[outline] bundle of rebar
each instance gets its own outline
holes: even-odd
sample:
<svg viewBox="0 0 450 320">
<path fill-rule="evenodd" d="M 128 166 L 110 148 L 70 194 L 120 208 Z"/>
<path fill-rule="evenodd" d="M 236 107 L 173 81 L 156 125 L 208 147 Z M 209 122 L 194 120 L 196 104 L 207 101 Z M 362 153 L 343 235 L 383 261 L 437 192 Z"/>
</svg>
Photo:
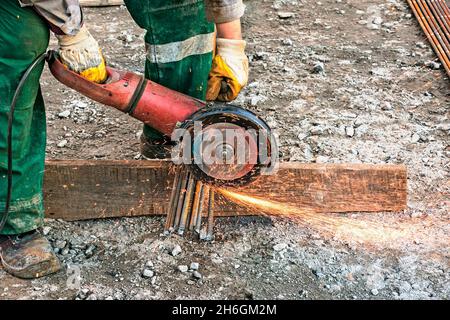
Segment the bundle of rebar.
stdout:
<svg viewBox="0 0 450 320">
<path fill-rule="evenodd" d="M 444 0 L 407 0 L 414 14 L 425 34 L 433 49 L 439 58 L 447 73 L 450 77 L 450 11 L 448 6 Z"/>
<path fill-rule="evenodd" d="M 177 233 L 182 236 L 187 232 L 190 232 L 202 240 L 210 241 L 213 239 L 214 219 L 214 200 L 215 194 L 213 188 L 199 181 L 183 166 L 178 166 L 175 170 L 175 175 L 166 220 L 164 233 L 168 235 L 173 233 Z M 204 231 L 202 229 L 204 212 L 203 207 L 206 207 L 207 216 L 206 217 L 206 227 Z"/>
</svg>

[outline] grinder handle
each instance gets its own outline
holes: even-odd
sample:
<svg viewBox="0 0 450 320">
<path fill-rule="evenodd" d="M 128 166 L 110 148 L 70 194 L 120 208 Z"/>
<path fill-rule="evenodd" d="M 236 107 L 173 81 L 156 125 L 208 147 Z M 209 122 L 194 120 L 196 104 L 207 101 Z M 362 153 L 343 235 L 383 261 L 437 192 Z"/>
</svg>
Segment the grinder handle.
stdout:
<svg viewBox="0 0 450 320">
<path fill-rule="evenodd" d="M 114 107 L 122 111 L 128 113 L 133 101 L 133 96 L 138 88 L 142 85 L 144 78 L 131 72 L 117 70 L 111 67 L 107 67 L 108 80 L 103 84 L 98 84 L 90 81 L 70 70 L 59 60 L 55 51 L 50 51 L 47 59 L 49 66 L 51 72 L 55 78 L 65 85 L 98 102 L 106 105 Z"/>
</svg>

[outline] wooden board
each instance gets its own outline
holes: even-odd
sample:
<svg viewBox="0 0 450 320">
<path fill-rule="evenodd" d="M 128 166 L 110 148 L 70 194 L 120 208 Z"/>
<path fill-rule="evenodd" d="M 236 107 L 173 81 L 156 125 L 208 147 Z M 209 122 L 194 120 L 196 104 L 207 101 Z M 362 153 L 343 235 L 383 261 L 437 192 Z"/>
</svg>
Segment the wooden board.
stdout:
<svg viewBox="0 0 450 320">
<path fill-rule="evenodd" d="M 161 215 L 166 213 L 173 177 L 171 161 L 98 161 L 72 160 L 70 161 L 48 161 L 46 165 L 44 189 L 44 194 L 47 217 L 71 220 L 78 220 L 109 217 L 149 215 Z M 400 211 L 406 209 L 407 185 L 406 167 L 401 165 L 333 164 L 315 164 L 283 163 L 276 175 L 262 176 L 253 184 L 240 188 L 240 192 L 250 195 L 294 205 L 300 208 L 312 209 L 319 212 L 388 211 Z M 258 214 L 258 211 L 236 205 L 227 200 L 220 199 L 221 206 L 216 205 L 216 214 L 223 216 Z"/>
<path fill-rule="evenodd" d="M 108 6 L 123 5 L 125 1 L 121 0 L 80 0 L 80 5 L 85 7 L 89 7 Z"/>
</svg>

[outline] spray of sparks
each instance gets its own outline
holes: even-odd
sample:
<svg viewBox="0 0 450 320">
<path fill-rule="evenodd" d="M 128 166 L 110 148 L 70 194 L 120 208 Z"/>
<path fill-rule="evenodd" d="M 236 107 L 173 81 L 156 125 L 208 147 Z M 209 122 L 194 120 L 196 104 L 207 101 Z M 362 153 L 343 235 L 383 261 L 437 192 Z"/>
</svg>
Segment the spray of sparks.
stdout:
<svg viewBox="0 0 450 320">
<path fill-rule="evenodd" d="M 321 233 L 326 234 L 340 240 L 364 243 L 375 245 L 391 246 L 399 243 L 400 239 L 410 239 L 423 229 L 423 225 L 419 226 L 406 222 L 403 223 L 389 224 L 378 221 L 357 220 L 346 216 L 320 213 L 310 209 L 302 209 L 291 205 L 247 195 L 241 193 L 223 189 L 217 189 L 221 194 L 237 204 L 256 209 L 264 215 L 270 216 L 285 217 L 298 223 L 315 229 Z"/>
</svg>

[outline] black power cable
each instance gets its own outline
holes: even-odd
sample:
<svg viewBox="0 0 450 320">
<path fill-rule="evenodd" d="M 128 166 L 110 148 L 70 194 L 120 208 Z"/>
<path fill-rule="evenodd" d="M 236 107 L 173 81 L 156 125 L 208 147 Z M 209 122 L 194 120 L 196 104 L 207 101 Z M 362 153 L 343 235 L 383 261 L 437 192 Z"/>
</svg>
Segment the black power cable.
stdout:
<svg viewBox="0 0 450 320">
<path fill-rule="evenodd" d="M 47 58 L 47 53 L 43 53 L 35 59 L 22 76 L 20 81 L 15 91 L 10 107 L 10 112 L 8 117 L 7 148 L 7 166 L 8 164 L 7 173 L 7 194 L 3 216 L 0 222 L 0 232 L 2 231 L 5 225 L 9 215 L 10 211 L 10 206 L 12 194 L 12 189 L 13 167 L 12 160 L 13 156 L 12 143 L 12 137 L 14 114 L 15 108 L 19 97 L 23 89 L 25 83 L 31 73 L 43 60 Z"/>
</svg>

